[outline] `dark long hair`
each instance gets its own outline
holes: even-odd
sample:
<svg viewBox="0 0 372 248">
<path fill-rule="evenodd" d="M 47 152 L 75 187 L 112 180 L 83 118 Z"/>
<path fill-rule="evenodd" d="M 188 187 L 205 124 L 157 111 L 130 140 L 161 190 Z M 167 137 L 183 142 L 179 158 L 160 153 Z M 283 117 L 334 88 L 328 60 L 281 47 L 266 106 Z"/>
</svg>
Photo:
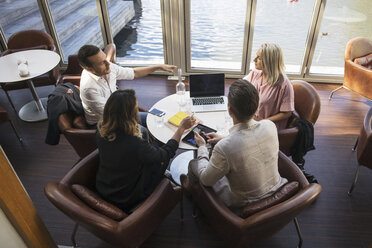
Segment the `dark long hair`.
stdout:
<svg viewBox="0 0 372 248">
<path fill-rule="evenodd" d="M 105 105 L 102 119 L 98 123 L 98 130 L 100 135 L 110 141 L 116 140 L 116 132 L 121 129 L 126 134 L 141 137 L 140 128 L 137 121 L 138 119 L 138 105 L 134 90 L 131 89 L 119 90 L 111 94 Z"/>
</svg>

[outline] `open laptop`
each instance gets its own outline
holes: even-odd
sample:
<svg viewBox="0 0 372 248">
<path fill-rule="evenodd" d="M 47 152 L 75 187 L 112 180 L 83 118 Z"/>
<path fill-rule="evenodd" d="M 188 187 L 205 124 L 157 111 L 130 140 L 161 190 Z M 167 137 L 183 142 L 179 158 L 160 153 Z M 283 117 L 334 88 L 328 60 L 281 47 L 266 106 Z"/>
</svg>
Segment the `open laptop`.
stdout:
<svg viewBox="0 0 372 248">
<path fill-rule="evenodd" d="M 222 72 L 217 74 L 200 74 L 190 75 L 190 89 L 191 107 L 191 111 L 194 112 L 222 111 L 227 111 L 227 99 L 224 95 L 225 85 L 225 76 Z"/>
</svg>

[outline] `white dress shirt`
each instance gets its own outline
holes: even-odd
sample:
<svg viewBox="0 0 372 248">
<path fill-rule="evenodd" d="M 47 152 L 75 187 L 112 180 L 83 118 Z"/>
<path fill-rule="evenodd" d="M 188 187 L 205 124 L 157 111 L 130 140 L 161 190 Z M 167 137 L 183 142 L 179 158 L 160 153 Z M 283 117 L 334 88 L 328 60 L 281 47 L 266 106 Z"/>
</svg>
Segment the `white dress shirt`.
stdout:
<svg viewBox="0 0 372 248">
<path fill-rule="evenodd" d="M 102 77 L 93 74 L 84 69 L 81 76 L 80 85 L 80 95 L 85 114 L 86 122 L 91 125 L 96 124 L 103 114 L 105 104 L 109 97 L 113 92 L 117 90 L 117 80 L 134 80 L 134 70 L 131 68 L 124 68 L 110 62 L 110 67 L 111 71 L 107 76 L 107 81 Z"/>
<path fill-rule="evenodd" d="M 288 180 L 281 177 L 278 171 L 278 156 L 279 146 L 276 125 L 269 120 L 255 121 L 253 119 L 246 123 L 240 123 L 232 127 L 229 135 L 218 142 L 215 146 L 210 159 L 209 160 L 207 147 L 203 146 L 198 148 L 198 158 L 190 163 L 190 171 L 200 180 L 203 185 L 212 186 L 217 194 L 229 208 L 238 213 L 244 206 L 250 203 L 266 197 L 272 194 Z"/>
</svg>

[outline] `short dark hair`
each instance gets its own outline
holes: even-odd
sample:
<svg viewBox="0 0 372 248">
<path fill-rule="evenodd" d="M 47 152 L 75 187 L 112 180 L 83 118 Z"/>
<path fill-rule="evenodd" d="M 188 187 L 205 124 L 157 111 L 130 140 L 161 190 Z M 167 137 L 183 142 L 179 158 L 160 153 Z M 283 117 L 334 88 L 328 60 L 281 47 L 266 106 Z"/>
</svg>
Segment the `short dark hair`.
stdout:
<svg viewBox="0 0 372 248">
<path fill-rule="evenodd" d="M 229 105 L 232 112 L 234 114 L 238 121 L 246 121 L 252 118 L 257 110 L 259 102 L 259 98 L 258 93 L 254 86 L 246 80 L 242 79 L 238 79 L 231 85 L 229 90 L 228 99 Z"/>
<path fill-rule="evenodd" d="M 84 67 L 82 68 L 88 67 L 92 67 L 92 65 L 90 61 L 89 62 L 88 57 L 98 54 L 100 50 L 100 48 L 94 45 L 85 45 L 81 47 L 78 52 L 78 59 L 80 66 Z"/>
</svg>

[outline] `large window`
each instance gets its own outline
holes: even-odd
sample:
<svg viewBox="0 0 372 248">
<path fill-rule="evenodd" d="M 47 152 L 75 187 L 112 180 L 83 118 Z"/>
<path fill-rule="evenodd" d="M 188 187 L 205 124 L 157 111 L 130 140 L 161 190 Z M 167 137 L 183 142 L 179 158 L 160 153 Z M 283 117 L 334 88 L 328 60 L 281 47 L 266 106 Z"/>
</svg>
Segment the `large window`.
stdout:
<svg viewBox="0 0 372 248">
<path fill-rule="evenodd" d="M 9 36 L 18 31 L 26 29 L 45 29 L 56 40 L 57 50 L 61 52 L 66 63 L 68 55 L 75 54 L 83 44 L 93 44 L 103 48 L 107 43 L 114 42 L 117 48 L 117 63 L 126 66 L 136 66 L 163 63 L 172 63 L 181 68 L 187 73 L 217 71 L 238 77 L 245 76 L 254 65 L 252 61 L 260 45 L 265 42 L 276 43 L 282 47 L 288 75 L 293 78 L 305 78 L 309 81 L 341 82 L 344 67 L 343 54 L 347 42 L 354 37 L 362 36 L 372 39 L 372 0 L 238 0 L 232 1 L 218 0 L 68 0 L 0 0 L 0 45 L 3 50 Z"/>
<path fill-rule="evenodd" d="M 192 69 L 232 70 L 241 71 L 245 30 L 246 10 L 247 0 L 241 0 L 230 1 L 222 0 L 190 0 L 190 35 L 191 65 Z"/>
<path fill-rule="evenodd" d="M 96 1 L 77 1 L 73 0 L 55 1 L 48 0 L 52 16 L 59 41 L 60 42 L 65 61 L 67 61 L 68 56 L 72 54 L 76 54 L 80 47 L 86 44 L 91 44 L 100 47 L 104 46 L 97 9 Z"/>
<path fill-rule="evenodd" d="M 250 68 L 254 67 L 253 59 L 254 59 L 258 49 L 262 43 L 276 43 L 282 48 L 284 56 L 284 60 L 286 67 L 286 72 L 296 74 L 300 72 L 307 40 L 307 35 L 309 31 L 315 0 L 297 1 L 271 0 L 258 0 L 256 9 L 251 61 Z"/>
<path fill-rule="evenodd" d="M 33 29 L 40 29 L 45 30 L 42 18 L 39 9 L 38 5 L 36 0 L 32 0 L 26 1 L 18 0 L 8 1 L 2 0 L 0 3 L 0 25 L 7 40 L 12 34 L 22 30 Z"/>
<path fill-rule="evenodd" d="M 372 40 L 372 0 L 358 0 L 354 1 L 344 0 L 327 0 L 327 2 L 324 13 L 314 55 L 310 69 L 310 73 L 315 74 L 331 74 L 342 75 L 344 68 L 344 52 L 347 42 L 351 39 L 359 36 L 366 37 Z"/>
<path fill-rule="evenodd" d="M 163 46 L 163 37 L 161 17 L 161 1 L 157 0 L 141 0 L 141 6 L 138 1 L 120 1 L 110 1 L 116 3 L 117 8 L 109 8 L 110 21 L 111 25 L 111 32 L 117 48 L 117 61 L 122 64 L 136 65 L 159 64 L 164 63 Z"/>
</svg>

